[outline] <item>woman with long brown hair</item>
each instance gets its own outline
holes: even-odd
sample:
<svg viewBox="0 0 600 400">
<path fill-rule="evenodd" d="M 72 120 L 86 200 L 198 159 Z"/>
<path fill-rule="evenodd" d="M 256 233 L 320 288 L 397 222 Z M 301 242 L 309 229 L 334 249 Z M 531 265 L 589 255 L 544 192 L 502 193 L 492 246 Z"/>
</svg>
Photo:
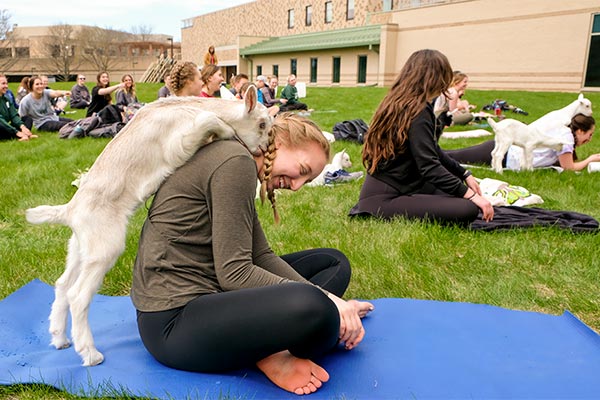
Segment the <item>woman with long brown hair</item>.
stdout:
<svg viewBox="0 0 600 400">
<path fill-rule="evenodd" d="M 92 116 L 93 114 L 98 112 L 108 105 L 112 103 L 112 98 L 111 94 L 117 90 L 125 87 L 125 83 L 121 83 L 110 86 L 110 80 L 108 72 L 102 71 L 97 74 L 97 85 L 92 89 L 91 100 L 86 113 L 86 117 Z"/>
<path fill-rule="evenodd" d="M 453 75 L 451 66 L 446 56 L 436 50 L 418 50 L 409 57 L 389 92 L 378 107 L 365 138 L 363 150 L 363 162 L 367 169 L 368 174 L 362 187 L 358 204 L 351 210 L 350 215 L 368 215 L 389 219 L 399 216 L 443 222 L 466 224 L 476 219 L 479 211 L 483 212 L 483 219 L 489 222 L 493 217 L 493 208 L 489 201 L 482 197 L 480 188 L 473 176 L 439 147 L 438 140 L 441 129 L 436 129 L 436 120 L 432 102 L 449 88 Z"/>
</svg>

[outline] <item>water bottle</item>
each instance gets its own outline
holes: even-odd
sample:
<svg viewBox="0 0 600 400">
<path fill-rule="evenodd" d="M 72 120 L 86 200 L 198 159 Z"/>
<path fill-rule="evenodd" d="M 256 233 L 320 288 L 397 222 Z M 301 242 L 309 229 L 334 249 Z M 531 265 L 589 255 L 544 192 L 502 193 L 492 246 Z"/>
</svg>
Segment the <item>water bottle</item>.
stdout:
<svg viewBox="0 0 600 400">
<path fill-rule="evenodd" d="M 495 105 L 494 111 L 495 109 L 495 114 L 497 117 L 501 116 L 502 112 L 500 105 L 497 102 Z"/>
</svg>

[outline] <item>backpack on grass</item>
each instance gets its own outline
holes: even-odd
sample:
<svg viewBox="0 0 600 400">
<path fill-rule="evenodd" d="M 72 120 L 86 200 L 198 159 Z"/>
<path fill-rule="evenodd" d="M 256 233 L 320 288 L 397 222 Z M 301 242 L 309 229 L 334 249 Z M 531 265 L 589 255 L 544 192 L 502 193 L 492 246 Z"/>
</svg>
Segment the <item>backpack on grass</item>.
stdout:
<svg viewBox="0 0 600 400">
<path fill-rule="evenodd" d="M 352 141 L 363 145 L 364 139 L 364 135 L 367 131 L 369 127 L 364 120 L 360 119 L 355 119 L 336 123 L 333 128 L 333 134 L 336 140 L 343 140 Z"/>
<path fill-rule="evenodd" d="M 101 119 L 95 115 L 89 117 L 83 118 L 79 120 L 75 120 L 68 123 L 61 127 L 59 131 L 59 138 L 64 139 L 71 139 L 77 137 L 83 137 L 87 136 L 90 131 L 94 129 L 102 123 Z"/>
</svg>

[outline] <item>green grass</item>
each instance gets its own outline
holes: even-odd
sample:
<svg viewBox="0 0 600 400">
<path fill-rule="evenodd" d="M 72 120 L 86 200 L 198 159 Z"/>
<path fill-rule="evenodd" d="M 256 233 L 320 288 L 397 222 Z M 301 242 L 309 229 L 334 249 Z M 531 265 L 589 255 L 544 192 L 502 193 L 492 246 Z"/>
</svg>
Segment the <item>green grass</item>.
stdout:
<svg viewBox="0 0 600 400">
<path fill-rule="evenodd" d="M 258 206 L 259 215 L 273 249 L 280 254 L 318 246 L 337 247 L 347 254 L 353 266 L 353 277 L 347 296 L 368 299 L 387 297 L 401 297 L 490 304 L 507 308 L 560 314 L 567 308 L 594 329 L 600 331 L 599 264 L 597 258 L 598 235 L 572 233 L 554 228 L 543 228 L 486 233 L 398 219 L 392 222 L 372 220 L 350 220 L 346 215 L 358 198 L 361 182 L 353 182 L 333 187 L 305 188 L 296 193 L 280 193 L 277 204 L 282 218 L 281 225 L 273 225 L 270 205 Z M 70 184 L 76 172 L 89 167 L 106 144 L 107 139 L 59 140 L 56 134 L 42 133 L 39 139 L 26 143 L 12 141 L 0 143 L 0 299 L 37 277 L 51 285 L 63 272 L 69 229 L 61 226 L 31 226 L 22 218 L 26 208 L 42 204 L 60 204 L 68 201 L 75 190 Z M 474 170 L 476 176 L 497 178 L 522 186 L 543 197 L 547 208 L 578 211 L 600 219 L 600 174 L 543 171 L 497 174 L 483 168 Z M 306 103 L 317 110 L 311 116 L 324 130 L 331 131 L 335 122 L 359 117 L 368 122 L 387 89 L 367 87 L 362 88 L 308 88 Z M 548 111 L 562 107 L 575 99 L 576 95 L 570 93 L 498 92 L 469 90 L 466 97 L 473 103 L 481 106 L 501 97 L 529 112 L 529 117 L 508 112 L 509 116 L 529 123 Z M 128 295 L 138 236 L 146 212 L 142 207 L 135 215 L 129 225 L 126 251 L 106 278 L 101 293 L 109 295 Z M 0 386 L 0 398 L 76 398 L 71 395 L 42 386 Z M 364 170 L 360 164 L 360 147 L 352 143 L 335 142 L 333 152 L 347 149 L 354 163 L 353 170 Z M 149 102 L 155 98 L 159 84 L 138 84 L 139 100 Z M 478 143 L 488 138 L 441 141 L 443 148 L 455 148 Z M 600 140 L 596 139 L 577 151 L 580 158 L 600 151 Z M 600 92 L 587 95 L 594 104 L 600 104 Z M 67 89 L 74 83 L 55 83 L 52 88 Z M 73 117 L 81 117 L 84 111 L 79 111 Z"/>
</svg>

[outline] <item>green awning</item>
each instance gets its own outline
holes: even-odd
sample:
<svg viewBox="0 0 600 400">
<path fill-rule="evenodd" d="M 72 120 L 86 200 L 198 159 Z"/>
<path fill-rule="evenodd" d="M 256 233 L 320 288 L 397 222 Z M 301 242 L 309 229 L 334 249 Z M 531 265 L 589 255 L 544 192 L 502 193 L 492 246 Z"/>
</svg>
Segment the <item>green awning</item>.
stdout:
<svg viewBox="0 0 600 400">
<path fill-rule="evenodd" d="M 380 39 L 381 25 L 371 25 L 362 27 L 319 32 L 304 34 L 274 37 L 244 48 L 240 50 L 240 55 L 245 56 L 263 54 L 283 53 L 305 51 L 357 47 L 376 45 L 380 45 Z"/>
</svg>

